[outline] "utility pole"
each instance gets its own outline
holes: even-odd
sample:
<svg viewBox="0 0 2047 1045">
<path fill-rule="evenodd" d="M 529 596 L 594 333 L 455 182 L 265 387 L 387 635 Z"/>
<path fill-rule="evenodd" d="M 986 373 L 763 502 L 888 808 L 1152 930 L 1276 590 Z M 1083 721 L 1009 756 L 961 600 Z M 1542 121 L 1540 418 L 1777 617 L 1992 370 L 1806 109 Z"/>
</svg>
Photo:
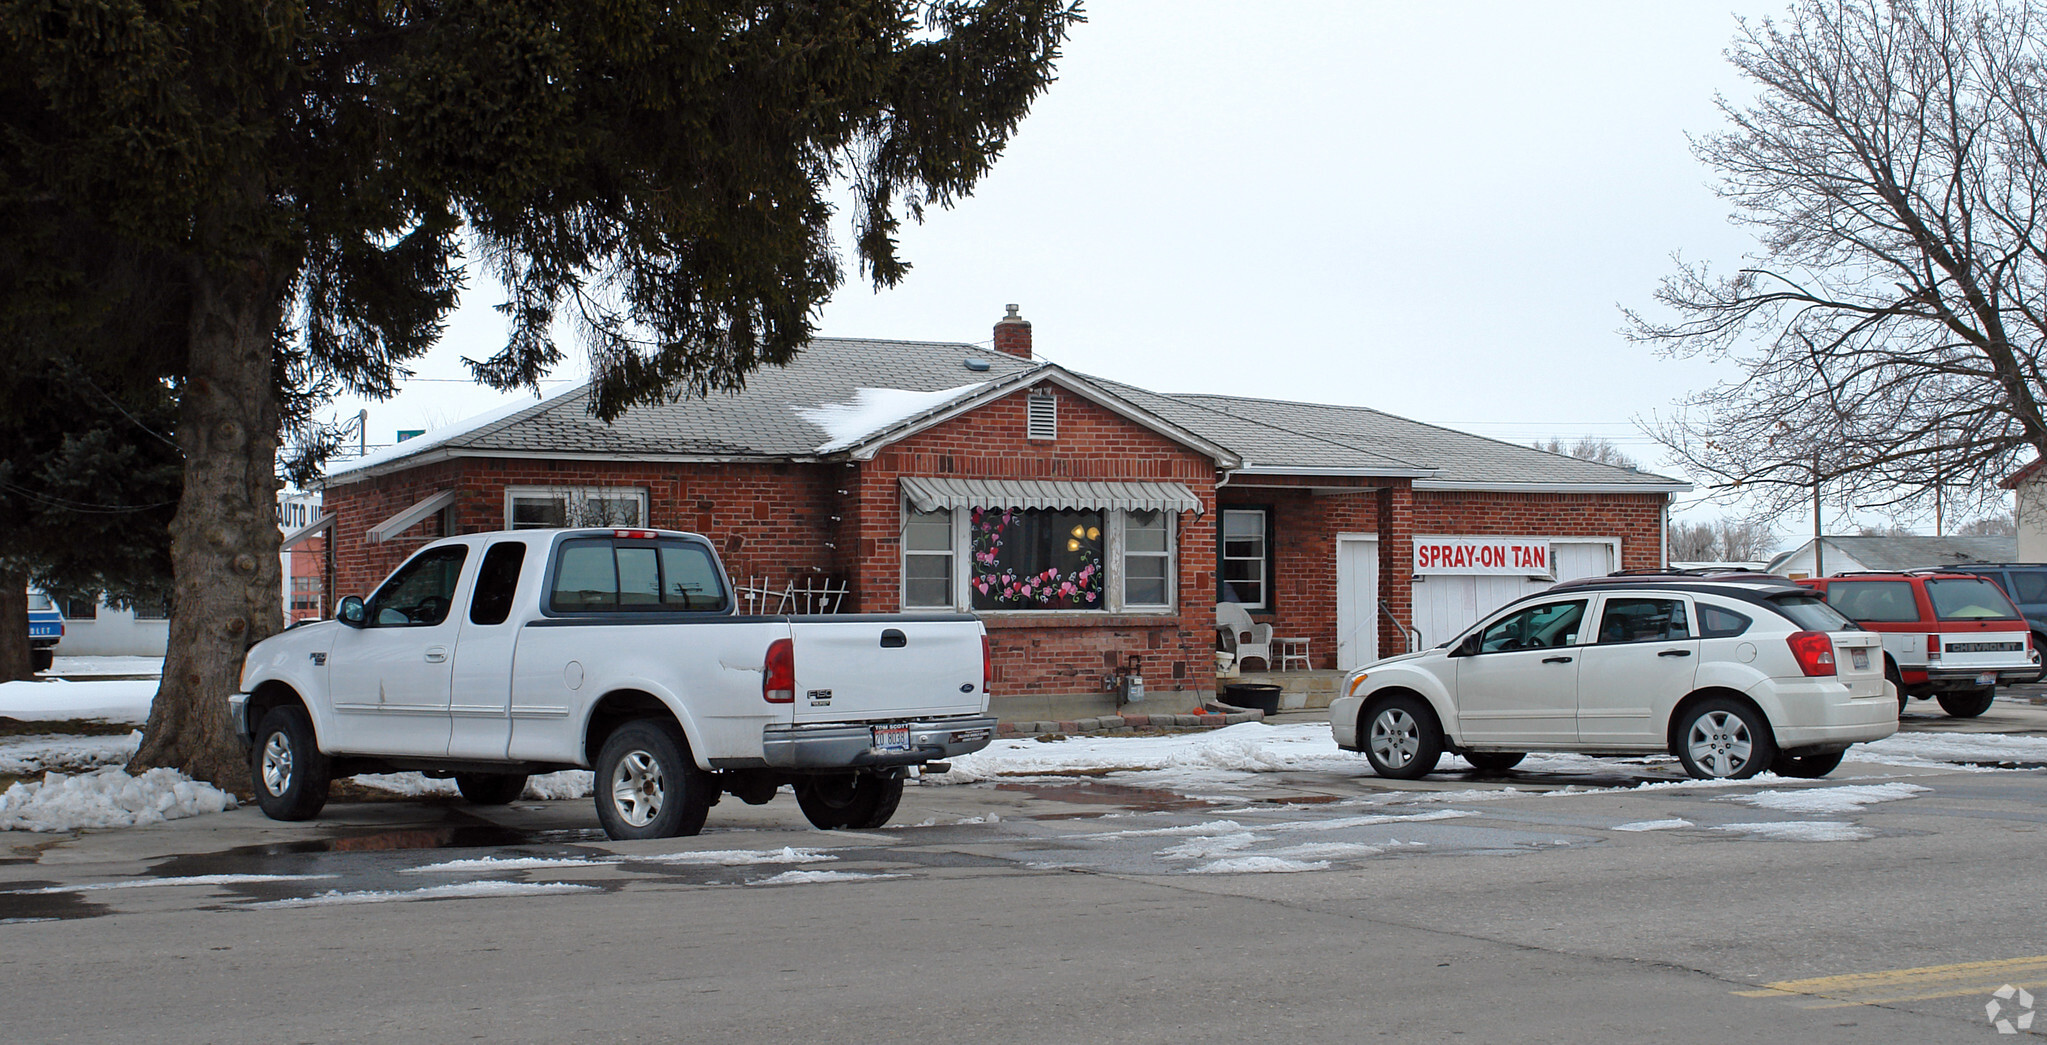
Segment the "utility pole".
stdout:
<svg viewBox="0 0 2047 1045">
<path fill-rule="evenodd" d="M 1819 451 L 1815 449 L 1813 455 L 1813 469 L 1814 559 L 1813 576 L 1818 577 L 1826 576 L 1823 564 L 1823 530 L 1822 523 L 1820 458 Z"/>
</svg>

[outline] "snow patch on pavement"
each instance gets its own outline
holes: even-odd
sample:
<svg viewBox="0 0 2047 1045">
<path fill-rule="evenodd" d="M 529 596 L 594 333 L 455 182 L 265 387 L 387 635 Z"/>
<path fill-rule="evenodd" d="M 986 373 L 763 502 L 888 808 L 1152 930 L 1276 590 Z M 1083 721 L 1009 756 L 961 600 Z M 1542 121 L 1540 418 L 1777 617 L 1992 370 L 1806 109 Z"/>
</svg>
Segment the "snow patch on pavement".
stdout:
<svg viewBox="0 0 2047 1045">
<path fill-rule="evenodd" d="M 1910 767 L 1947 766 L 1961 762 L 2047 762 L 2047 737 L 1973 733 L 1915 733 L 1896 733 L 1882 740 L 1857 745 L 1848 750 L 1848 760 Z"/>
<path fill-rule="evenodd" d="M 36 775 L 48 770 L 76 772 L 114 765 L 124 765 L 138 750 L 141 739 L 140 731 L 132 731 L 124 736 L 83 736 L 56 734 L 41 734 L 0 739 L 0 773 L 18 776 Z"/>
<path fill-rule="evenodd" d="M 236 797 L 211 785 L 194 781 L 173 769 L 157 768 L 133 777 L 117 766 L 78 775 L 50 772 L 42 782 L 19 781 L 0 794 L 0 830 L 57 831 L 150 824 L 236 808 Z"/>
<path fill-rule="evenodd" d="M 1645 832 L 1686 828 L 1696 826 L 1690 821 L 1679 818 L 1634 822 L 1616 825 L 1612 830 L 1627 832 Z"/>
<path fill-rule="evenodd" d="M 143 888 L 226 885 L 288 881 L 322 880 L 337 877 L 332 874 L 213 874 L 175 877 L 152 877 L 105 882 L 58 886 L 16 891 L 26 895 L 35 895 Z"/>
<path fill-rule="evenodd" d="M 1764 823 L 1737 823 L 1723 825 L 1713 829 L 1722 832 L 1747 834 L 1752 837 L 1764 840 L 1817 842 L 1858 841 L 1874 837 L 1874 833 L 1856 824 L 1831 821 L 1787 821 Z"/>
<path fill-rule="evenodd" d="M 350 778 L 360 785 L 405 796 L 457 796 L 460 790 L 452 779 L 430 778 L 418 771 L 384 774 L 363 774 Z M 530 777 L 520 800 L 580 799 L 589 797 L 594 787 L 593 772 L 585 770 L 567 770 Z"/>
<path fill-rule="evenodd" d="M 615 865 L 620 860 L 577 857 L 552 858 L 534 857 L 500 858 L 485 857 L 481 858 L 452 860 L 418 867 L 400 869 L 400 873 L 417 874 L 462 873 L 480 873 L 573 867 L 603 867 Z"/>
<path fill-rule="evenodd" d="M 739 866 L 770 864 L 798 864 L 836 861 L 840 857 L 808 848 L 784 847 L 778 850 L 720 850 L 685 852 L 630 857 L 636 862 L 647 862 L 682 865 Z"/>
<path fill-rule="evenodd" d="M 1888 783 L 1876 785 L 1857 785 L 1762 791 L 1747 795 L 1729 796 L 1717 800 L 1738 802 L 1776 811 L 1797 813 L 1842 814 L 1859 812 L 1869 805 L 1911 798 L 1934 789 L 1910 783 Z"/>
<path fill-rule="evenodd" d="M 1261 773 L 1309 771 L 1357 777 L 1371 773 L 1362 756 L 1338 749 L 1326 723 L 1275 725 L 1243 723 L 1199 734 L 1147 736 L 1080 736 L 1047 743 L 1032 739 L 1000 739 L 981 751 L 952 759 L 950 772 L 924 777 L 927 783 L 950 784 L 973 783 L 993 778 L 1111 772 L 1156 774 L 1149 782 L 1161 786 L 1212 785 L 1240 782 Z"/>
<path fill-rule="evenodd" d="M 1288 873 L 1325 870 L 1331 866 L 1327 860 L 1303 861 L 1261 855 L 1221 859 L 1194 869 L 1189 873 L 1206 874 L 1273 873 Z"/>
<path fill-rule="evenodd" d="M 331 891 L 313 896 L 247 904 L 246 908 L 260 910 L 369 904 L 422 900 L 527 896 L 601 891 L 596 886 L 567 883 L 531 883 L 488 881 L 477 881 L 433 886 L 410 890 Z"/>
<path fill-rule="evenodd" d="M 876 873 L 833 871 L 790 870 L 773 876 L 747 883 L 751 885 L 783 885 L 878 880 L 911 877 L 904 873 Z"/>
</svg>

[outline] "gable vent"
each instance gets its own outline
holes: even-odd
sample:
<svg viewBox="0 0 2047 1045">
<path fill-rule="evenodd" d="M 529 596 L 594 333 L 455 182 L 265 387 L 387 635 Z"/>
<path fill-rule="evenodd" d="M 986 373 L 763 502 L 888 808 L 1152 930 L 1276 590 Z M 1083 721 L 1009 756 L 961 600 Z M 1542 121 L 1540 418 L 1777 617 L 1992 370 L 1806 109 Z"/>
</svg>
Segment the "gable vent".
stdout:
<svg viewBox="0 0 2047 1045">
<path fill-rule="evenodd" d="M 1034 393 L 1028 396 L 1027 438 L 1033 440 L 1053 440 L 1057 438 L 1057 399 L 1050 394 Z"/>
</svg>

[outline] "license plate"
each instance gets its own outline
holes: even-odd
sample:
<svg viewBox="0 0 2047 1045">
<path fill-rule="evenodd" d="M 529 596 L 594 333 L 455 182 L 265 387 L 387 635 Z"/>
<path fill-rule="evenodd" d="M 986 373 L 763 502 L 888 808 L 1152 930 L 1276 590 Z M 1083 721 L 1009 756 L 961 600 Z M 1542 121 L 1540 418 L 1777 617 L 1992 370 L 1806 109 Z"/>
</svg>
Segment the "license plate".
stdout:
<svg viewBox="0 0 2047 1045">
<path fill-rule="evenodd" d="M 1991 686 L 1996 684 L 1998 677 L 1997 672 L 1983 672 L 1978 675 L 1976 681 L 1978 686 Z"/>
<path fill-rule="evenodd" d="M 1867 649 L 1852 649 L 1851 654 L 1851 662 L 1854 670 L 1868 670 L 1870 662 L 1869 653 Z"/>
<path fill-rule="evenodd" d="M 910 731 L 905 724 L 895 726 L 872 726 L 873 748 L 882 751 L 909 751 L 911 747 Z"/>
</svg>

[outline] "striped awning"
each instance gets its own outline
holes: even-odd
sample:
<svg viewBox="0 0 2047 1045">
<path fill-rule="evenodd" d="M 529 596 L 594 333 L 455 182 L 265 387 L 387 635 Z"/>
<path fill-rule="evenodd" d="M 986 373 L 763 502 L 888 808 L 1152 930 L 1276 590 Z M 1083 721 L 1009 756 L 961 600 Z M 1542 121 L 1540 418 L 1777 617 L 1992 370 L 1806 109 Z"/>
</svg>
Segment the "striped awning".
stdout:
<svg viewBox="0 0 2047 1045">
<path fill-rule="evenodd" d="M 965 507 L 969 508 L 1157 510 L 1203 512 L 1201 499 L 1184 484 L 1167 482 L 1100 482 L 1092 481 L 973 479 L 937 477 L 901 477 L 900 482 L 907 500 L 920 511 Z"/>
</svg>

